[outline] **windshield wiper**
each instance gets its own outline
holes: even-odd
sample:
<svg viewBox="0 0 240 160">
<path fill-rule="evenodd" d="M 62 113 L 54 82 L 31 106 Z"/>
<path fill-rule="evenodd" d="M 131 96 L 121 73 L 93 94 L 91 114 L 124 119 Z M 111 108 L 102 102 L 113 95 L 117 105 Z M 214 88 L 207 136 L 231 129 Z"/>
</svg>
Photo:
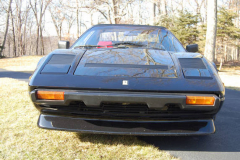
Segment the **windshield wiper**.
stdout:
<svg viewBox="0 0 240 160">
<path fill-rule="evenodd" d="M 120 43 L 116 43 L 108 46 L 114 46 L 123 45 L 127 45 L 140 46 L 147 46 L 144 44 L 139 43 L 127 42 L 118 42 Z"/>
<path fill-rule="evenodd" d="M 75 46 L 74 49 L 84 47 L 82 48 L 86 48 L 99 47 L 104 47 L 105 48 L 107 46 L 95 45 L 78 45 L 80 46 Z"/>
<path fill-rule="evenodd" d="M 161 50 L 165 50 L 164 51 L 166 50 L 162 48 L 152 47 L 147 48 L 150 49 Z"/>
<path fill-rule="evenodd" d="M 117 43 L 110 45 L 103 46 L 101 45 L 83 45 L 75 46 L 74 49 L 79 48 L 84 48 L 89 49 L 95 47 L 103 48 L 107 48 L 109 46 L 115 46 L 126 45 L 141 46 L 146 46 L 148 45 L 138 43 L 128 42 L 119 42 L 121 43 Z M 154 47 L 149 47 L 149 49 L 166 50 L 165 49 Z"/>
</svg>

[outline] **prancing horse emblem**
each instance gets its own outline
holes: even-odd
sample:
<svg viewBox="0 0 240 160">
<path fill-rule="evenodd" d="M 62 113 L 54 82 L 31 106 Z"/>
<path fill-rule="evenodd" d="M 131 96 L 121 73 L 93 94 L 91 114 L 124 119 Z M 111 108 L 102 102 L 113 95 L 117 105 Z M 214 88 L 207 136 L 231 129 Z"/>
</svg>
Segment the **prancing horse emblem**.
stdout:
<svg viewBox="0 0 240 160">
<path fill-rule="evenodd" d="M 122 85 L 128 85 L 128 80 L 123 80 Z"/>
</svg>

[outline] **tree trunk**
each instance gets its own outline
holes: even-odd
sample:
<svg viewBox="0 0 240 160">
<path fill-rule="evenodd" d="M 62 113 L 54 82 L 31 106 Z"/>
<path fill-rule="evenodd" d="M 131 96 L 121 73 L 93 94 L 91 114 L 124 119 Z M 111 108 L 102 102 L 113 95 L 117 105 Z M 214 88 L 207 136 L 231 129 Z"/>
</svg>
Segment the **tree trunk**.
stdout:
<svg viewBox="0 0 240 160">
<path fill-rule="evenodd" d="M 224 61 L 226 61 L 227 53 L 227 44 L 225 44 L 224 51 Z"/>
<path fill-rule="evenodd" d="M 11 57 L 11 43 L 9 38 L 8 41 L 8 57 Z"/>
<path fill-rule="evenodd" d="M 13 43 L 13 57 L 16 57 L 17 55 L 17 53 L 16 50 L 17 52 L 16 48 L 16 44 L 15 31 L 14 20 L 12 12 L 12 9 L 11 12 L 11 17 L 12 25 L 12 29 Z"/>
<path fill-rule="evenodd" d="M 164 2 L 164 14 L 167 15 L 168 15 L 167 8 L 167 1 L 166 0 L 162 1 Z"/>
<path fill-rule="evenodd" d="M 26 13 L 25 18 L 24 30 L 23 35 L 23 43 L 22 48 L 23 46 L 22 51 L 23 49 L 23 55 L 26 55 L 26 44 L 27 44 L 26 40 L 27 32 L 26 34 L 27 31 L 26 30 L 28 17 L 28 13 L 26 11 L 25 15 Z"/>
<path fill-rule="evenodd" d="M 139 4 L 138 9 L 139 10 L 138 15 L 138 23 L 141 24 L 141 4 L 139 0 Z"/>
<path fill-rule="evenodd" d="M 238 40 L 236 40 L 236 52 L 235 57 L 237 61 L 238 59 L 238 55 L 239 49 L 238 44 Z"/>
<path fill-rule="evenodd" d="M 161 0 L 160 0 L 156 3 L 158 11 L 158 16 L 162 15 L 161 14 Z"/>
<path fill-rule="evenodd" d="M 76 0 L 77 6 L 76 12 L 77 26 L 77 38 L 81 37 L 80 36 L 79 31 L 79 5 L 78 0 Z"/>
<path fill-rule="evenodd" d="M 183 13 L 184 9 L 184 0 L 182 0 L 181 3 L 181 10 Z"/>
<path fill-rule="evenodd" d="M 30 35 L 28 36 L 30 37 L 29 40 L 30 40 L 29 51 L 30 54 L 29 55 L 33 53 L 34 53 L 33 46 L 32 33 L 32 23 L 34 22 L 31 22 L 29 28 Z"/>
<path fill-rule="evenodd" d="M 120 20 L 120 18 L 118 14 L 118 5 L 116 0 L 112 0 L 112 6 L 113 12 L 113 16 L 114 22 L 113 20 L 114 24 L 119 24 Z"/>
<path fill-rule="evenodd" d="M 1 48 L 0 49 L 1 49 L 0 52 L 0 56 L 1 58 L 2 54 L 5 44 L 8 31 L 9 22 L 9 18 L 11 7 L 12 0 L 9 0 L 9 4 L 7 14 L 6 21 L 6 25 L 4 35 L 4 37 Z"/>
<path fill-rule="evenodd" d="M 17 51 L 19 56 L 23 55 L 23 52 L 22 48 L 23 50 L 22 37 L 22 19 L 23 21 L 22 16 L 22 0 L 19 0 L 17 5 L 16 6 L 17 25 Z"/>
<path fill-rule="evenodd" d="M 36 47 L 35 54 L 38 55 L 38 51 L 39 39 L 39 25 L 37 25 L 37 31 L 36 35 L 37 33 L 36 42 Z"/>
<path fill-rule="evenodd" d="M 204 54 L 206 58 L 210 61 L 214 61 L 215 59 L 215 47 L 216 41 L 217 23 L 217 0 L 210 0 L 212 1 L 208 1 L 208 13 L 207 18 L 208 16 L 207 25 L 207 32 L 206 37 L 205 50 Z"/>
<path fill-rule="evenodd" d="M 220 63 L 219 72 L 222 68 L 223 59 L 222 61 L 223 58 L 222 57 Z"/>
<path fill-rule="evenodd" d="M 153 2 L 152 5 L 152 18 L 151 25 L 154 25 L 155 23 L 156 9 L 156 3 Z"/>
<path fill-rule="evenodd" d="M 41 55 L 44 55 L 45 54 L 44 47 L 43 37 L 42 32 L 42 26 L 40 26 L 40 31 L 41 45 Z"/>
<path fill-rule="evenodd" d="M 205 3 L 205 22 L 204 22 L 206 25 L 207 21 L 207 11 L 208 1 L 206 0 Z"/>
<path fill-rule="evenodd" d="M 111 13 L 109 8 L 108 10 L 108 16 L 109 24 L 112 24 L 111 15 L 110 17 Z"/>
<path fill-rule="evenodd" d="M 82 35 L 82 27 L 81 29 L 82 21 L 82 12 L 80 12 L 80 25 L 79 23 L 80 27 L 80 35 L 78 36 Z"/>
<path fill-rule="evenodd" d="M 91 11 L 90 16 L 90 21 L 92 27 L 93 25 L 93 13 Z"/>
</svg>

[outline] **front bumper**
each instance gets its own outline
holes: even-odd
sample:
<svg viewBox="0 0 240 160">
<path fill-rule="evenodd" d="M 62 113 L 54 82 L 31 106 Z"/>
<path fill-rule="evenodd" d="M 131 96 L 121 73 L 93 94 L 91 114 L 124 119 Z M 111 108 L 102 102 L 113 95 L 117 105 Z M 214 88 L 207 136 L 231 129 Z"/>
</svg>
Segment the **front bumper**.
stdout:
<svg viewBox="0 0 240 160">
<path fill-rule="evenodd" d="M 36 92 L 39 90 L 34 90 L 30 92 L 30 96 L 34 104 L 49 105 L 56 105 L 67 106 L 73 101 L 82 101 L 86 106 L 91 107 L 100 107 L 102 103 L 106 102 L 119 103 L 143 103 L 147 105 L 149 109 L 161 109 L 167 104 L 178 104 L 182 110 L 195 110 L 206 111 L 219 110 L 221 105 L 220 104 L 224 99 L 217 96 L 213 94 L 203 94 L 181 93 L 164 93 L 142 92 L 134 92 L 112 91 L 85 91 L 69 90 L 47 89 L 38 89 L 41 91 L 64 91 L 64 100 L 61 101 L 57 100 L 40 100 L 36 98 Z M 210 96 L 215 97 L 215 101 L 214 105 L 209 106 L 201 105 L 186 105 L 186 95 L 191 96 Z"/>
<path fill-rule="evenodd" d="M 77 132 L 90 133 L 105 134 L 128 135 L 154 136 L 162 135 L 163 136 L 200 135 L 204 135 L 211 134 L 215 132 L 215 127 L 213 119 L 193 120 L 155 120 L 157 121 L 151 120 L 146 120 L 142 121 L 138 120 L 118 120 L 96 119 L 83 118 L 71 116 L 64 116 L 45 114 L 41 114 L 38 121 L 38 125 L 40 128 L 56 130 L 70 131 Z"/>
<path fill-rule="evenodd" d="M 87 91 L 51 89 L 37 89 L 30 92 L 31 99 L 36 107 L 41 113 L 38 122 L 38 127 L 47 129 L 80 132 L 106 134 L 129 135 L 143 135 L 147 136 L 160 135 L 172 136 L 173 135 L 203 135 L 215 133 L 215 127 L 213 119 L 216 114 L 220 109 L 224 99 L 222 99 L 213 94 L 204 94 L 205 96 L 215 96 L 215 102 L 213 106 L 191 105 L 186 105 L 186 95 L 203 95 L 203 94 L 177 93 L 164 93 L 142 92 L 103 91 Z M 40 100 L 36 98 L 36 92 L 39 90 L 64 91 L 64 100 L 60 101 L 56 100 Z M 122 106 L 114 106 L 115 103 L 142 103 L 147 104 L 144 106 L 126 106 L 122 104 Z M 165 108 L 169 104 L 177 104 L 177 108 Z M 114 103 L 110 107 L 105 104 L 106 103 Z M 84 103 L 80 103 L 72 104 L 79 101 Z"/>
</svg>

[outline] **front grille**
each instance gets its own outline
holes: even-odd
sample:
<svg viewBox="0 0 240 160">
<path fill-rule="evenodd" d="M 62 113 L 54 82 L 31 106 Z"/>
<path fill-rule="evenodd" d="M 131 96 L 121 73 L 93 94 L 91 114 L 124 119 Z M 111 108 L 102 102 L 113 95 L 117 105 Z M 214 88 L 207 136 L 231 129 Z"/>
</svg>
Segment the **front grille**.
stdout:
<svg viewBox="0 0 240 160">
<path fill-rule="evenodd" d="M 68 106 L 51 106 L 49 107 L 56 109 L 53 111 L 51 111 L 51 113 L 55 112 L 66 115 L 67 114 L 73 115 L 77 115 L 89 117 L 95 117 L 108 118 L 115 119 L 113 118 L 122 119 L 136 119 L 143 118 L 152 119 L 167 118 L 171 117 L 171 119 L 178 119 L 183 116 L 193 115 L 194 114 L 196 115 L 202 112 L 200 111 L 196 111 L 182 110 L 178 104 L 168 104 L 164 107 L 160 109 L 151 109 L 145 104 L 114 103 L 104 103 L 99 107 L 91 107 L 87 106 L 82 102 L 73 102 Z M 45 111 L 49 112 L 49 109 Z"/>
<path fill-rule="evenodd" d="M 102 112 L 107 113 L 125 113 L 140 114 L 144 114 L 148 113 L 148 109 L 149 110 L 147 105 L 141 104 L 128 104 L 112 103 L 104 103 L 106 104 L 102 104 L 101 107 Z"/>
</svg>

